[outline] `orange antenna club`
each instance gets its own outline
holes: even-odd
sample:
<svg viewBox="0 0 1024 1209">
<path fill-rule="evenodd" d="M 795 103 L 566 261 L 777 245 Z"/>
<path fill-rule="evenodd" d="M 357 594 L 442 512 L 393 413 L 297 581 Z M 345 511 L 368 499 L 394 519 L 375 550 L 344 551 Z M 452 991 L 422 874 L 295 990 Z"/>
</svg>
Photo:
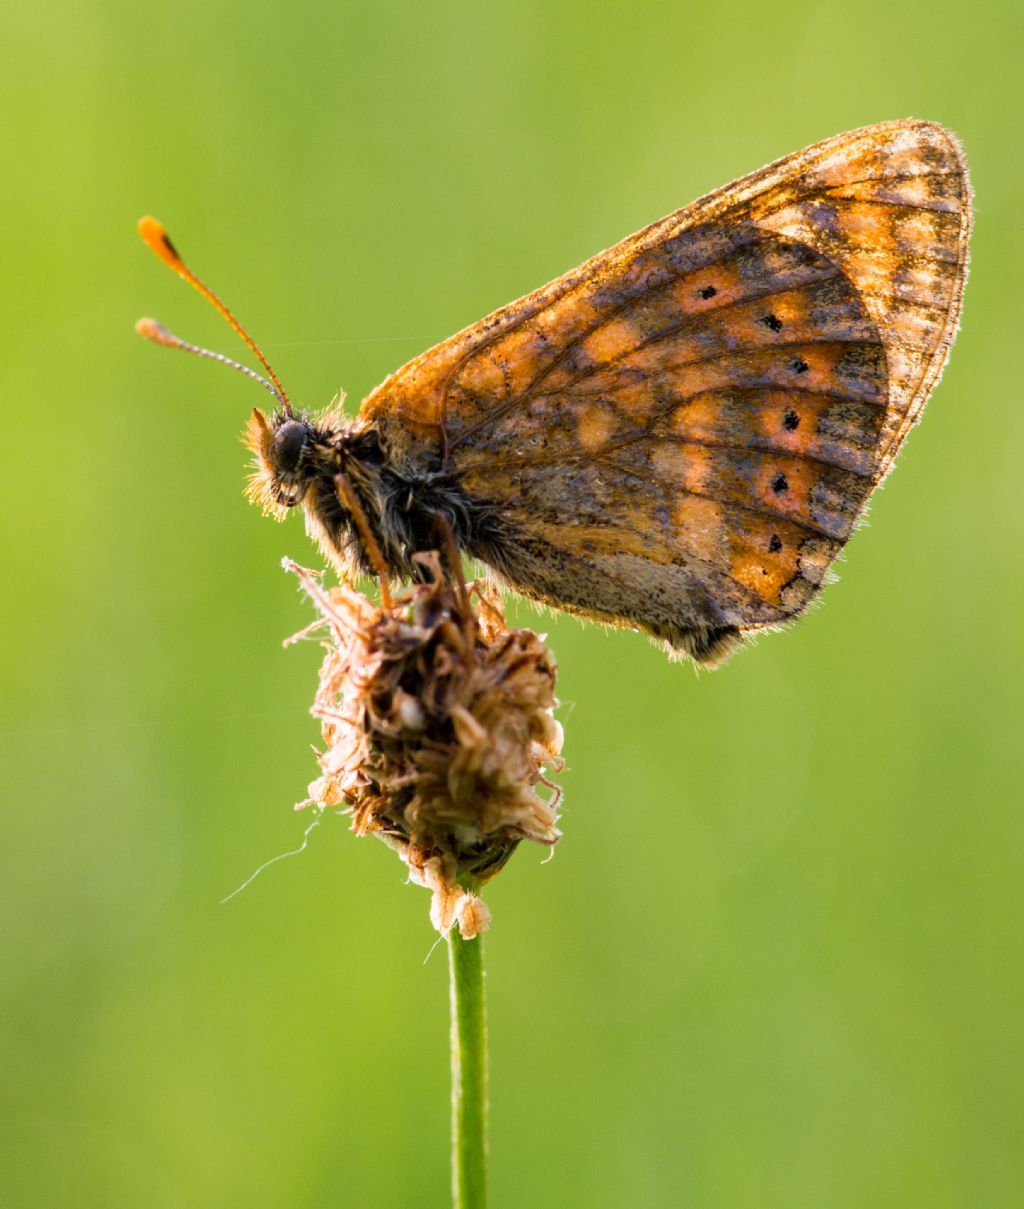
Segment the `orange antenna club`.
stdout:
<svg viewBox="0 0 1024 1209">
<path fill-rule="evenodd" d="M 154 254 L 193 287 L 216 308 L 252 352 L 265 370 L 272 384 L 271 390 L 278 398 L 287 414 L 292 414 L 291 404 L 279 379 L 261 350 L 228 308 L 195 274 L 185 263 L 168 236 L 163 224 L 150 215 L 139 220 L 138 228 L 141 238 Z M 166 346 L 179 348 L 218 360 L 237 368 L 267 385 L 262 378 L 224 356 L 189 344 L 173 336 L 152 319 L 139 320 L 136 329 L 140 335 Z"/>
</svg>

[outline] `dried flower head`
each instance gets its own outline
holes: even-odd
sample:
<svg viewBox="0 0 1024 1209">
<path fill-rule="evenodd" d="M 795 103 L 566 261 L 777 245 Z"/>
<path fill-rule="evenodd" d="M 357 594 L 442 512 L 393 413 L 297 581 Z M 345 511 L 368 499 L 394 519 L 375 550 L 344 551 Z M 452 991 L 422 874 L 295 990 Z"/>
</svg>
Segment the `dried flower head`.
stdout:
<svg viewBox="0 0 1024 1209">
<path fill-rule="evenodd" d="M 445 581 L 436 555 L 416 555 L 426 581 L 402 592 L 390 607 L 378 606 L 346 584 L 324 590 L 309 571 L 286 560 L 318 607 L 321 618 L 295 639 L 327 626 L 328 638 L 312 713 L 321 720 L 325 750 L 317 755 L 322 769 L 301 806 L 344 807 L 357 834 L 375 834 L 396 849 L 409 868 L 411 880 L 432 889 L 431 920 L 444 933 L 456 922 L 466 939 L 486 929 L 490 915 L 475 890 L 499 871 L 523 838 L 552 846 L 559 837 L 556 810 L 561 793 L 544 774 L 561 769 L 562 730 L 553 716 L 556 666 L 546 646 L 533 631 L 508 629 L 495 588 L 487 582 L 453 586 Z"/>
</svg>

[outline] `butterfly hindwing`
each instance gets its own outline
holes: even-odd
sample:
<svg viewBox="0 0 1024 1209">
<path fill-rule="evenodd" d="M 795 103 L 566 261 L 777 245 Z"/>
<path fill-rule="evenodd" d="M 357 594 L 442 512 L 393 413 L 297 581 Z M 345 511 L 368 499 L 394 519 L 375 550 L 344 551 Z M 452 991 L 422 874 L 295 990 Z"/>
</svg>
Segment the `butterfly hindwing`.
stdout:
<svg viewBox="0 0 1024 1209">
<path fill-rule="evenodd" d="M 481 551 L 516 588 L 544 602 L 610 622 L 640 626 L 703 662 L 717 662 L 750 630 L 779 625 L 806 609 L 921 409 L 946 359 L 958 317 L 965 272 L 970 197 L 956 140 L 935 125 L 910 121 L 887 123 L 836 137 L 771 165 L 680 210 L 417 358 L 368 397 L 361 414 L 392 435 L 392 457 L 415 456 L 427 444 L 439 451 L 467 494 L 494 507 L 504 536 L 500 551 Z"/>
</svg>

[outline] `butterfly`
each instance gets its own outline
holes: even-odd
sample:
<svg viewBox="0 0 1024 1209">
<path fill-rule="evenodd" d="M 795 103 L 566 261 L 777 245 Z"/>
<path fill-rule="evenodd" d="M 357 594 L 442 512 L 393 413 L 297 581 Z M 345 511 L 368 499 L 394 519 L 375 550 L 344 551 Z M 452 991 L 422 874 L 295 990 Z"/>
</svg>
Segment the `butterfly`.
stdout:
<svg viewBox="0 0 1024 1209">
<path fill-rule="evenodd" d="M 158 222 L 145 218 L 139 228 L 150 247 L 219 307 L 268 371 L 270 382 L 249 370 L 277 399 L 271 415 L 254 409 L 245 438 L 256 459 L 248 495 L 278 517 L 299 506 L 324 555 L 344 573 L 360 570 L 387 578 L 415 576 L 414 554 L 443 545 L 483 561 L 511 588 L 546 605 L 605 623 L 646 631 L 675 655 L 718 666 L 750 635 L 780 627 L 806 612 L 917 419 L 946 362 L 961 311 L 971 217 L 967 170 L 957 138 L 933 122 L 904 120 L 876 124 L 819 142 L 700 198 L 421 354 L 372 390 L 354 418 L 334 406 L 316 414 L 294 409 L 262 354 L 223 304 L 187 269 Z M 149 319 L 137 327 L 151 339 L 226 361 L 223 356 L 186 344 Z"/>
</svg>

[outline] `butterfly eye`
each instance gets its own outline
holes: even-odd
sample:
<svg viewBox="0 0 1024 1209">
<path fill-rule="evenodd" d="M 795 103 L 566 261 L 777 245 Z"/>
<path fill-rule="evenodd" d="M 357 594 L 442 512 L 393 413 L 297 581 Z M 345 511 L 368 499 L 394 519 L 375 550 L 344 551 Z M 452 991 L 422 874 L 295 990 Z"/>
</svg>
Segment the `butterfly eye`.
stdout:
<svg viewBox="0 0 1024 1209">
<path fill-rule="evenodd" d="M 294 474 L 297 470 L 309 433 L 308 425 L 296 420 L 286 420 L 275 432 L 273 440 L 273 459 L 278 472 L 285 474 Z"/>
</svg>

